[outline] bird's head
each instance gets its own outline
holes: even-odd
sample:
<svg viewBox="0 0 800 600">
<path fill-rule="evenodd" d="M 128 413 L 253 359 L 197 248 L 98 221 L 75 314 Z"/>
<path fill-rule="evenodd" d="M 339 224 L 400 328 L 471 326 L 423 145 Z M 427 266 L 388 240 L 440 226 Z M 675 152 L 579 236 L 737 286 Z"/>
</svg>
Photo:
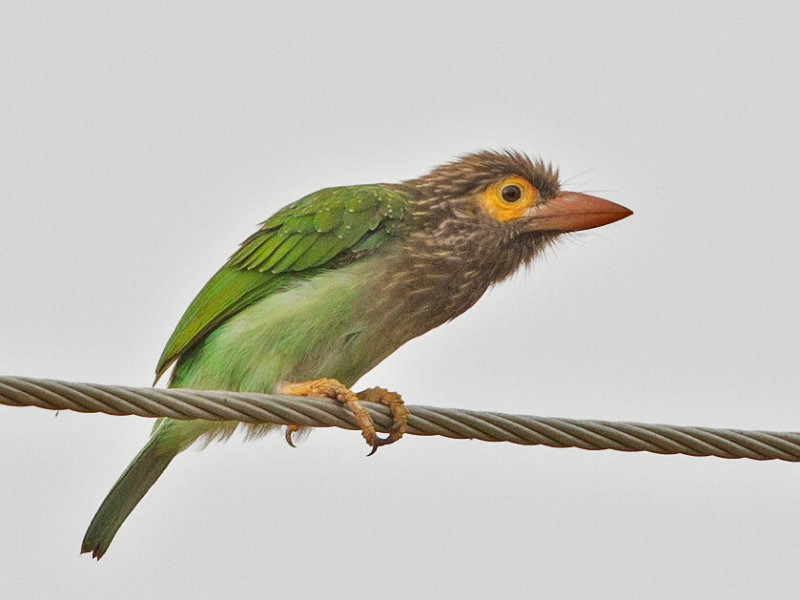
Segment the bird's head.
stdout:
<svg viewBox="0 0 800 600">
<path fill-rule="evenodd" d="M 405 183 L 417 191 L 414 214 L 421 230 L 427 230 L 429 249 L 460 256 L 469 262 L 481 262 L 472 266 L 495 281 L 505 278 L 520 266 L 527 263 L 550 242 L 562 234 L 590 229 L 614 222 L 632 214 L 628 208 L 591 195 L 561 190 L 557 170 L 539 160 L 534 161 L 523 154 L 511 151 L 501 152 L 483 151 L 463 156 L 453 162 L 437 167 L 428 174 Z"/>
<path fill-rule="evenodd" d="M 428 174 L 410 182 L 423 195 L 417 210 L 442 218 L 455 215 L 489 227 L 500 226 L 517 234 L 534 233 L 564 233 L 590 229 L 614 222 L 632 214 L 629 209 L 609 201 L 585 194 L 561 191 L 557 171 L 540 161 L 533 161 L 524 154 L 511 151 L 503 152 L 483 151 L 462 156 L 456 161 L 437 167 Z"/>
</svg>

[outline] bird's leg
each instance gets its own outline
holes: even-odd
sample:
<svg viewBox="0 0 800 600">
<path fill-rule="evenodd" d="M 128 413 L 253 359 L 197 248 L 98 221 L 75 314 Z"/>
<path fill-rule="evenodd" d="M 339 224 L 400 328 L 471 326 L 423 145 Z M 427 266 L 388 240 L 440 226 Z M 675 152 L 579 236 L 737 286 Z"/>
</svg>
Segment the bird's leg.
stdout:
<svg viewBox="0 0 800 600">
<path fill-rule="evenodd" d="M 346 405 L 353 414 L 365 440 L 372 448 L 370 455 L 376 451 L 378 447 L 392 443 L 400 439 L 405 431 L 409 413 L 404 404 L 399 394 L 380 388 L 371 388 L 356 394 L 336 379 L 325 378 L 305 382 L 287 383 L 280 385 L 276 391 L 284 394 L 302 396 L 318 396 L 332 398 Z M 386 405 L 393 414 L 393 426 L 388 436 L 384 438 L 379 437 L 376 432 L 372 418 L 361 401 L 376 402 Z M 291 445 L 291 434 L 296 430 L 296 426 L 288 426 L 286 436 Z"/>
</svg>

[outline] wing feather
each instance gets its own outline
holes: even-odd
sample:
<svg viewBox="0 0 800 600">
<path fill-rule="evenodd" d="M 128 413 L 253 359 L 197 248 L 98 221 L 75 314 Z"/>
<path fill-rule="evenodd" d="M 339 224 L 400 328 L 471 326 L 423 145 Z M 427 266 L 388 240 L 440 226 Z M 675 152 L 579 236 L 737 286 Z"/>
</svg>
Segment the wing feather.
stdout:
<svg viewBox="0 0 800 600">
<path fill-rule="evenodd" d="M 274 273 L 279 272 L 275 267 L 294 247 L 303 242 L 306 236 L 300 233 L 292 233 L 285 237 L 282 242 L 276 247 L 268 257 L 257 266 L 257 271 L 264 272 L 270 271 Z"/>
<path fill-rule="evenodd" d="M 235 314 L 266 296 L 325 269 L 339 268 L 380 247 L 400 231 L 410 208 L 409 193 L 398 186 L 384 185 L 367 185 L 324 189 L 309 195 L 285 207 L 263 222 L 260 229 L 244 241 L 240 247 L 204 287 L 190 304 L 167 343 L 156 368 L 158 380 L 174 361 L 200 343 L 208 333 Z"/>
<path fill-rule="evenodd" d="M 316 232 L 309 234 L 303 235 L 299 243 L 295 244 L 292 248 L 283 253 L 281 257 L 271 268 L 272 273 L 282 273 L 291 270 L 296 271 L 296 263 L 305 253 L 308 249 L 309 244 L 313 244 L 321 234 Z M 299 237 L 301 234 L 294 234 Z"/>
</svg>

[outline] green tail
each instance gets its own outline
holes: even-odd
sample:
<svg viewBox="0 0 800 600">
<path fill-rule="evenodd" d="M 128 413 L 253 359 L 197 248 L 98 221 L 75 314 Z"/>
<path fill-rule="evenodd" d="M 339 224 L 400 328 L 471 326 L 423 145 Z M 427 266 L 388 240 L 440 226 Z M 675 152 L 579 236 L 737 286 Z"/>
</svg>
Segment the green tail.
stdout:
<svg viewBox="0 0 800 600">
<path fill-rule="evenodd" d="M 177 444 L 164 444 L 164 440 L 154 434 L 116 482 L 102 503 L 90 524 L 82 542 L 81 553 L 92 552 L 93 557 L 99 559 L 104 555 L 117 531 L 127 517 L 181 449 Z"/>
</svg>

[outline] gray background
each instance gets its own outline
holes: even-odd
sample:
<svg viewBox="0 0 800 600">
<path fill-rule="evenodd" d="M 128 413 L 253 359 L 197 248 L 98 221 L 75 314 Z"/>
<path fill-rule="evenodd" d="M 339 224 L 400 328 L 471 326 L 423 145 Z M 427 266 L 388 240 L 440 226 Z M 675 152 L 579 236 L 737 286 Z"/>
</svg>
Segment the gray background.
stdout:
<svg viewBox="0 0 800 600">
<path fill-rule="evenodd" d="M 321 186 L 407 179 L 468 150 L 513 147 L 558 163 L 567 189 L 596 193 L 632 208 L 636 215 L 612 226 L 572 237 L 527 272 L 493 290 L 467 315 L 405 346 L 359 382 L 401 390 L 408 402 L 542 415 L 800 431 L 800 274 L 799 269 L 800 9 L 792 2 L 546 3 L 312 2 L 34 3 L 4 1 L 0 7 L 0 245 L 0 371 L 7 374 L 148 386 L 162 346 L 191 298 L 244 237 L 277 208 Z M 80 539 L 99 502 L 148 435 L 149 420 L 0 407 L 0 596 L 11 598 L 139 598 L 372 597 L 737 598 L 792 596 L 798 588 L 800 466 L 788 464 L 551 449 L 412 438 L 369 458 L 357 433 L 319 430 L 294 451 L 277 435 L 246 445 L 237 440 L 180 456 L 135 511 L 100 564 L 78 554 Z"/>
</svg>

